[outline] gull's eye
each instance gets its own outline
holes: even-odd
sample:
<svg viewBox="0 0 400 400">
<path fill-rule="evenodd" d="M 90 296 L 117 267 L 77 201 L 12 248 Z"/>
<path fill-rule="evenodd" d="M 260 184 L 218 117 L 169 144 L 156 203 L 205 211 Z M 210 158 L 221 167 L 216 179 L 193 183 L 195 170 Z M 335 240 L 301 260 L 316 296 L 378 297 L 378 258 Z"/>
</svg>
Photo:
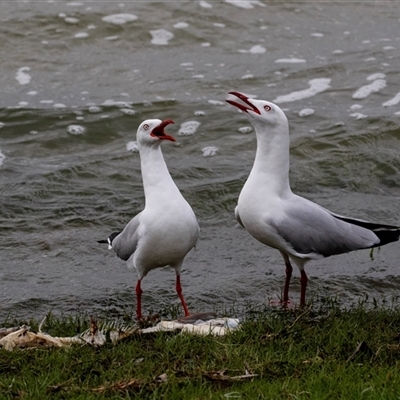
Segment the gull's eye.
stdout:
<svg viewBox="0 0 400 400">
<path fill-rule="evenodd" d="M 143 129 L 146 130 L 150 129 L 149 128 L 149 126 L 150 125 L 147 124 L 143 125 Z"/>
<path fill-rule="evenodd" d="M 270 112 L 272 108 L 268 105 L 265 105 L 264 108 L 264 110 L 268 112 L 269 110 Z"/>
</svg>

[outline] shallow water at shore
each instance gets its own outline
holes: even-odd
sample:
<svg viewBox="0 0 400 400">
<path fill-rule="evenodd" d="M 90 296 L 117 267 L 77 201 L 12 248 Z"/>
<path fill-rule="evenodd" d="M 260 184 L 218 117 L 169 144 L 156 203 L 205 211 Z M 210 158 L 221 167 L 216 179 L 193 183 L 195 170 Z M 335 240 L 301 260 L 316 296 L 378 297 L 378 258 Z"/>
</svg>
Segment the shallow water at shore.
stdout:
<svg viewBox="0 0 400 400">
<path fill-rule="evenodd" d="M 398 31 L 400 7 L 397 3 L 269 3 L 261 1 L 217 2 L 205 1 L 128 3 L 27 1 L 0 3 L 0 55 L 3 62 L 0 103 L 0 315 L 41 316 L 51 310 L 56 313 L 110 311 L 118 313 L 133 308 L 136 276 L 111 252 L 96 242 L 124 225 L 144 206 L 139 160 L 134 141 L 137 127 L 145 118 L 173 119 L 176 123 L 167 130 L 179 140 L 177 144 L 164 143 L 163 152 L 172 176 L 197 214 L 202 231 L 197 247 L 186 259 L 182 276 L 185 295 L 192 309 L 202 312 L 228 303 L 265 302 L 280 295 L 285 272 L 279 252 L 259 244 L 235 223 L 233 212 L 239 192 L 252 166 L 256 142 L 248 120 L 223 101 L 230 90 L 237 90 L 277 102 L 286 111 L 291 127 L 291 184 L 294 191 L 338 213 L 379 222 L 400 224 L 399 197 L 400 84 L 398 78 L 400 38 Z M 396 296 L 400 287 L 398 268 L 399 244 L 391 244 L 374 253 L 372 261 L 367 250 L 307 264 L 311 292 L 350 300 L 358 296 Z M 175 293 L 173 270 L 154 271 L 144 280 L 143 310 L 156 309 L 179 302 Z M 299 287 L 296 270 L 291 289 L 295 302 L 298 298 Z"/>
</svg>

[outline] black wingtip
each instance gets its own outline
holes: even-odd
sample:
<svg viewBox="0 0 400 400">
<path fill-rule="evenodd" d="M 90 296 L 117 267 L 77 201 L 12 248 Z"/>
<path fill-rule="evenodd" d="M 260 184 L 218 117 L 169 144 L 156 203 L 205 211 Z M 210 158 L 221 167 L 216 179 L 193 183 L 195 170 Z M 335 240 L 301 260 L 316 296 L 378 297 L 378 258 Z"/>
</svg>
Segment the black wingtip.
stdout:
<svg viewBox="0 0 400 400">
<path fill-rule="evenodd" d="M 374 230 L 373 232 L 377 235 L 380 241 L 378 245 L 374 247 L 382 246 L 386 244 L 394 242 L 399 240 L 400 234 L 400 230 Z"/>
<path fill-rule="evenodd" d="M 97 243 L 104 243 L 109 244 L 111 245 L 113 241 L 121 232 L 122 231 L 117 231 L 119 232 L 114 232 L 109 235 L 108 239 L 104 240 L 98 240 Z"/>
</svg>

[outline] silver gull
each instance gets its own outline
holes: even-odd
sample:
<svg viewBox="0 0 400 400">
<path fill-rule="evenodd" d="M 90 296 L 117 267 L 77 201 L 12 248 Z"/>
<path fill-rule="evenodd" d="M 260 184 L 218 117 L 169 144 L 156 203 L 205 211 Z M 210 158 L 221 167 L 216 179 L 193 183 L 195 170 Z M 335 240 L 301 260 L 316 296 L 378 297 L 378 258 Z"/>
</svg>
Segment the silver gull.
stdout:
<svg viewBox="0 0 400 400">
<path fill-rule="evenodd" d="M 400 227 L 363 221 L 338 215 L 292 192 L 289 181 L 289 130 L 288 121 L 285 114 L 277 105 L 267 101 L 252 99 L 245 95 L 237 92 L 230 92 L 231 97 L 225 101 L 240 109 L 249 119 L 255 130 L 257 141 L 257 149 L 254 163 L 249 176 L 240 194 L 235 212 L 236 219 L 252 236 L 262 243 L 279 250 L 284 260 L 286 268 L 286 279 L 284 287 L 282 303 L 286 305 L 289 300 L 289 288 L 292 272 L 291 259 L 300 270 L 300 281 L 301 285 L 300 306 L 304 306 L 308 279 L 304 267 L 308 261 L 361 249 L 366 249 L 384 245 L 399 240 Z"/>
<path fill-rule="evenodd" d="M 131 220 L 121 232 L 114 232 L 107 239 L 98 242 L 108 242 L 109 248 L 114 250 L 118 257 L 127 262 L 128 266 L 136 268 L 138 275 L 138 279 L 136 287 L 137 307 L 137 317 L 139 321 L 142 317 L 141 308 L 141 282 L 151 269 L 169 266 L 176 270 L 176 290 L 181 302 L 186 316 L 190 316 L 182 291 L 180 277 L 183 260 L 189 251 L 194 247 L 199 235 L 199 228 L 196 217 L 191 207 L 182 195 L 173 180 L 169 172 L 162 153 L 160 145 L 166 140 L 175 141 L 173 137 L 165 133 L 164 128 L 174 122 L 170 120 L 150 119 L 142 122 L 137 131 L 137 140 L 141 162 L 141 168 L 145 198 L 145 208 Z"/>
</svg>

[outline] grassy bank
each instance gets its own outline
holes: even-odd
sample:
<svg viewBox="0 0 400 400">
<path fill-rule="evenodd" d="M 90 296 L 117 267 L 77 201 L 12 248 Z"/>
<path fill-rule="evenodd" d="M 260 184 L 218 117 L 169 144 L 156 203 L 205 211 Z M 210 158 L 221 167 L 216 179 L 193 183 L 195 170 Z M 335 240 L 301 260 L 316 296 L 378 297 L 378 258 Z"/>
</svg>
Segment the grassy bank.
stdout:
<svg viewBox="0 0 400 400">
<path fill-rule="evenodd" d="M 302 310 L 288 311 L 269 308 L 247 308 L 241 329 L 225 337 L 201 337 L 182 334 L 160 332 L 155 334 L 135 335 L 117 344 L 94 348 L 88 346 L 56 349 L 0 351 L 0 399 L 22 398 L 31 399 L 97 399 L 101 398 L 180 399 L 222 399 L 231 398 L 254 399 L 399 399 L 400 392 L 400 310 L 388 307 L 367 307 L 361 304 L 346 310 L 334 303 Z M 87 327 L 86 318 L 48 319 L 43 329 L 55 336 L 74 335 Z"/>
</svg>

